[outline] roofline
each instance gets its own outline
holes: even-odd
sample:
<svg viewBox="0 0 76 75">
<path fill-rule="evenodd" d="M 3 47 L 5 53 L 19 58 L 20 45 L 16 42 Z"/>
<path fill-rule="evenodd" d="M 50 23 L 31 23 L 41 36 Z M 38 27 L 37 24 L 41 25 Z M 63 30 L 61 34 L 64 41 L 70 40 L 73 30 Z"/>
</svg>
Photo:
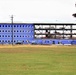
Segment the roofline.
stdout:
<svg viewBox="0 0 76 75">
<path fill-rule="evenodd" d="M 71 24 L 76 25 L 76 23 L 33 23 L 35 26 L 35 24 L 38 25 L 36 24 L 47 25 L 56 25 L 54 24 L 58 25 L 62 25 L 60 24 L 66 25 L 64 24 L 69 25 L 73 25 Z"/>
<path fill-rule="evenodd" d="M 71 24 L 76 25 L 76 23 L 12 23 L 15 24 L 29 24 L 38 25 L 42 24 L 40 25 L 56 25 L 54 24 L 59 25 L 64 24 L 69 25 L 73 25 Z M 1 24 L 13 24 L 11 23 L 0 23 Z"/>
<path fill-rule="evenodd" d="M 34 24 L 32 23 L 12 23 L 15 24 Z M 11 23 L 0 23 L 1 24 L 13 24 Z"/>
</svg>

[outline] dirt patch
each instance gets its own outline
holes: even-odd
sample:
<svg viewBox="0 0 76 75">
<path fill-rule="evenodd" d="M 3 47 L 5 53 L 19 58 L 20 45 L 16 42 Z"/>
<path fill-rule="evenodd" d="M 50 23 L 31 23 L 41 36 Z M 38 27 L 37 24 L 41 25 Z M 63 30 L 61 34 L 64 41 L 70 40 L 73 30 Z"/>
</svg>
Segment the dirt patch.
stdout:
<svg viewBox="0 0 76 75">
<path fill-rule="evenodd" d="M 12 45 L 14 46 L 10 45 L 0 45 L 0 48 L 19 48 L 23 47 L 21 48 L 25 47 L 29 47 L 27 48 L 32 47 L 50 47 L 54 48 L 61 47 L 74 48 L 76 48 L 76 45 L 69 45 L 71 46 L 67 45 L 68 46 L 62 45 Z"/>
</svg>

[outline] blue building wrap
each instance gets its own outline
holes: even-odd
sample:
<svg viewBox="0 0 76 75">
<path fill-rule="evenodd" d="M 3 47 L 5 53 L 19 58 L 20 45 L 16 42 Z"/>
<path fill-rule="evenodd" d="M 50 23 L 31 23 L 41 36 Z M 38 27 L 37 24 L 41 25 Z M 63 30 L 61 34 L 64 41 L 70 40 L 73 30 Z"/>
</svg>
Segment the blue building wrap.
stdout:
<svg viewBox="0 0 76 75">
<path fill-rule="evenodd" d="M 12 42 L 14 43 L 15 44 L 18 42 L 20 42 L 24 44 L 28 44 L 29 42 L 30 41 L 34 39 L 34 28 L 33 24 L 19 24 L 21 23 L 17 24 L 19 23 L 14 23 L 13 25 L 9 23 L 3 23 L 1 24 L 0 25 L 0 44 L 12 44 Z M 13 31 L 12 30 L 12 25 L 13 27 Z M 12 40 L 12 36 L 13 37 L 13 41 Z M 13 33 L 13 35 L 12 35 L 12 31 Z"/>
</svg>

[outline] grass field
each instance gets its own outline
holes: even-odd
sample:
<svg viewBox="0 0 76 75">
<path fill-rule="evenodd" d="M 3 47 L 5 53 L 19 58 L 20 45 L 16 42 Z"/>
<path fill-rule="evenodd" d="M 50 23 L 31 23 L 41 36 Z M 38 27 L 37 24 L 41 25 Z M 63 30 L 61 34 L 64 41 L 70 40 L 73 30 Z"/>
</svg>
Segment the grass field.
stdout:
<svg viewBox="0 0 76 75">
<path fill-rule="evenodd" d="M 34 46 L 29 45 L 25 45 L 23 46 L 0 46 L 0 75 L 76 75 L 76 46 L 38 46 L 36 45 L 37 46 L 32 45 Z"/>
</svg>

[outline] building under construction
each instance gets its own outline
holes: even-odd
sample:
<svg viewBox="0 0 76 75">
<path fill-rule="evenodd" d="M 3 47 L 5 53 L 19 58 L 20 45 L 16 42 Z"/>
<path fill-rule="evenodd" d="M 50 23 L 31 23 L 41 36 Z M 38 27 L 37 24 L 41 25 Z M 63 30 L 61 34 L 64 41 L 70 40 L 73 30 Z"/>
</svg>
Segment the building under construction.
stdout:
<svg viewBox="0 0 76 75">
<path fill-rule="evenodd" d="M 72 23 L 0 23 L 0 44 L 50 44 L 48 45 L 55 44 L 71 44 L 75 45 L 76 43 L 76 24 Z"/>
</svg>

